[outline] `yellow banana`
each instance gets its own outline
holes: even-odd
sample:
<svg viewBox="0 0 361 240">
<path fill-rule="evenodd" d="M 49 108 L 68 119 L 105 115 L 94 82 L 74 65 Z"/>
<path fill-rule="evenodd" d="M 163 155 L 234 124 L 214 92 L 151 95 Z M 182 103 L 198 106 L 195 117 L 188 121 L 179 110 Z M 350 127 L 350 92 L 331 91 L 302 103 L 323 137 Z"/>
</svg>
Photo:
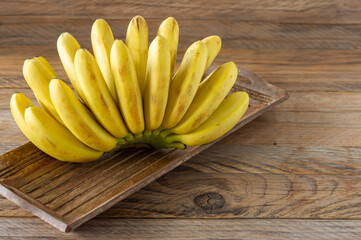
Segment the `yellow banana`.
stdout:
<svg viewBox="0 0 361 240">
<path fill-rule="evenodd" d="M 112 31 L 110 27 L 105 20 L 101 19 L 97 19 L 94 23 L 92 27 L 91 34 L 91 39 L 94 56 L 99 67 L 102 73 L 109 90 L 115 102 L 117 102 L 116 92 L 115 87 L 113 76 L 110 65 L 110 53 L 112 46 L 114 42 L 114 39 Z"/>
<path fill-rule="evenodd" d="M 57 122 L 48 114 L 44 111 L 36 107 L 37 111 L 41 111 L 41 115 L 47 116 L 39 121 L 36 127 L 27 123 L 25 119 L 25 112 L 27 108 L 33 106 L 32 102 L 27 97 L 21 93 L 16 93 L 11 96 L 10 106 L 12 114 L 17 124 L 26 137 L 42 150 L 55 158 L 65 161 L 84 162 L 98 159 L 103 154 L 87 147 L 80 142 L 65 128 Z M 55 128 L 49 128 L 55 126 Z M 60 132 L 56 131 L 60 129 Z"/>
<path fill-rule="evenodd" d="M 24 134 L 27 138 L 30 138 L 29 134 L 27 130 L 28 129 L 25 123 L 25 118 L 24 113 L 25 115 L 25 109 L 29 106 L 33 106 L 33 103 L 23 94 L 19 92 L 12 94 L 12 96 L 10 102 L 10 106 L 11 112 L 15 121 L 20 129 Z"/>
<path fill-rule="evenodd" d="M 41 62 L 47 69 L 51 71 L 54 76 L 56 75 L 53 69 L 47 60 L 41 56 L 36 56 L 35 58 Z"/>
<path fill-rule="evenodd" d="M 53 72 L 51 68 L 47 67 L 51 65 L 46 65 L 41 61 L 37 58 L 31 58 L 26 60 L 25 61 L 23 67 L 23 74 L 26 81 L 36 97 L 41 107 L 45 110 L 60 123 L 63 124 L 61 119 L 58 114 L 51 100 L 49 92 L 49 84 L 51 79 L 56 78 L 56 76 Z"/>
<path fill-rule="evenodd" d="M 221 137 L 235 126 L 242 117 L 248 108 L 249 100 L 248 94 L 245 92 L 237 92 L 232 94 L 222 102 L 215 112 L 201 125 L 193 131 L 189 133 L 177 135 L 178 134 L 172 134 L 167 137 L 167 141 L 174 142 L 179 141 L 189 146 L 200 145 L 208 143 L 213 141 Z"/>
<path fill-rule="evenodd" d="M 76 162 L 87 162 L 99 159 L 103 153 L 90 148 L 85 145 L 81 142 L 67 129 L 56 121 L 42 109 L 35 106 L 25 108 L 25 120 L 27 136 L 32 143 L 44 152 L 53 157 L 61 161 Z"/>
<path fill-rule="evenodd" d="M 87 103 L 92 112 L 103 127 L 116 138 L 121 138 L 127 135 L 128 131 L 121 116 L 118 108 L 111 95 L 94 57 L 85 49 L 80 48 L 75 55 L 75 67 L 79 83 Z"/>
<path fill-rule="evenodd" d="M 164 37 L 168 42 L 169 47 L 170 51 L 171 64 L 170 71 L 170 78 L 172 78 L 174 73 L 174 69 L 177 55 L 178 42 L 179 38 L 179 26 L 175 18 L 171 17 L 168 17 L 167 19 L 162 22 L 158 30 L 157 36 L 158 35 L 160 35 Z"/>
<path fill-rule="evenodd" d="M 182 134 L 190 132 L 194 130 L 210 117 L 212 113 L 216 110 L 231 89 L 237 79 L 238 71 L 236 66 L 233 62 L 229 62 L 222 65 L 212 72 L 200 85 L 190 107 L 185 115 L 176 127 L 170 130 L 173 133 Z"/>
<path fill-rule="evenodd" d="M 146 126 L 147 130 L 153 130 L 159 128 L 162 122 L 164 115 L 167 103 L 169 90 L 170 80 L 170 69 L 171 65 L 170 52 L 167 40 L 161 36 L 157 36 L 152 42 L 149 48 L 147 65 L 146 78 L 146 83 L 144 91 L 144 111 Z"/>
<path fill-rule="evenodd" d="M 111 67 L 114 78 L 117 96 L 121 112 L 126 123 L 130 131 L 135 134 L 140 133 L 144 130 L 144 124 L 143 107 L 141 94 L 138 82 L 135 67 L 132 58 L 128 49 L 124 43 L 120 40 L 116 40 L 112 46 L 110 58 L 111 62 Z"/>
<path fill-rule="evenodd" d="M 207 63 L 204 71 L 206 71 L 209 67 L 213 61 L 220 51 L 222 42 L 220 37 L 216 35 L 212 36 L 210 36 L 203 39 L 202 41 L 206 44 L 208 52 Z"/>
<path fill-rule="evenodd" d="M 79 43 L 77 41 L 70 33 L 64 32 L 59 37 L 57 41 L 57 48 L 60 59 L 67 75 L 72 85 L 80 98 L 86 103 L 86 99 L 85 98 L 82 90 L 78 81 L 74 63 L 75 57 L 75 55 L 77 51 L 80 47 Z"/>
<path fill-rule="evenodd" d="M 56 109 L 66 126 L 73 134 L 76 137 L 82 142 L 95 150 L 107 152 L 113 150 L 117 143 L 117 140 L 101 127 L 92 116 L 85 105 L 78 99 L 72 89 L 59 79 L 53 79 L 50 83 L 50 93 L 52 101 Z"/>
<path fill-rule="evenodd" d="M 170 129 L 177 125 L 182 118 L 186 112 L 192 101 L 195 95 L 204 71 L 205 66 L 207 59 L 207 48 L 205 44 L 201 41 L 197 41 L 190 46 L 187 50 L 184 56 L 180 66 L 177 72 L 173 78 L 171 86 L 169 92 L 169 97 L 163 122 L 161 128 L 166 129 Z"/>
<path fill-rule="evenodd" d="M 140 16 L 135 16 L 130 22 L 127 29 L 126 36 L 126 44 L 129 50 L 133 60 L 137 74 L 137 76 L 141 93 L 143 93 L 145 82 L 145 77 L 146 67 L 148 52 L 148 27 L 146 22 L 144 18 Z"/>
</svg>

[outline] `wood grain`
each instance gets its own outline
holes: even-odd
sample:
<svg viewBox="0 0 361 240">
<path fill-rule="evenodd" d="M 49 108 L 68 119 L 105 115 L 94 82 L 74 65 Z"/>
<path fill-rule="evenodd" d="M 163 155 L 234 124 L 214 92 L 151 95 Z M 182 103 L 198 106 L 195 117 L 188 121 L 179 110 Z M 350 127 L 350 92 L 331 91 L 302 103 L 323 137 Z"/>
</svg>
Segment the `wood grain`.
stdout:
<svg viewBox="0 0 361 240">
<path fill-rule="evenodd" d="M 289 91 L 301 91 L 305 92 L 322 91 L 322 92 L 337 91 L 357 92 L 361 91 L 361 85 L 359 79 L 361 72 L 361 50 L 334 50 L 270 49 L 239 49 L 223 47 L 219 55 L 216 59 L 215 64 L 218 65 L 231 60 L 238 64 L 258 73 L 262 77 L 271 83 L 284 88 Z M 25 58 L 41 54 L 48 59 L 61 79 L 68 81 L 57 55 L 55 44 L 51 47 L 42 47 L 32 46 L 20 46 L 15 49 L 10 47 L 1 51 L 9 54 L 14 53 L 10 56 L 0 56 L 0 70 L 2 74 L 0 80 L 0 88 L 8 88 L 13 91 L 20 90 L 28 87 L 22 76 L 22 66 Z M 185 48 L 179 50 L 178 62 L 180 62 Z"/>
<path fill-rule="evenodd" d="M 359 178 L 361 171 L 361 150 L 357 148 L 300 148 L 271 146 L 267 147 L 227 145 L 221 142 L 188 161 L 181 166 L 116 205 L 98 217 L 103 218 L 124 218 L 128 217 L 139 218 L 179 217 L 186 218 L 192 217 L 233 218 L 273 218 L 275 213 L 280 218 L 290 218 L 294 217 L 306 219 L 313 218 L 331 219 L 335 217 L 347 219 L 351 218 L 360 219 L 360 214 L 356 208 L 347 213 L 341 210 L 342 206 L 356 204 L 360 201 L 358 193 L 360 191 Z M 202 208 L 196 205 L 196 197 L 208 192 L 220 194 L 225 200 L 225 205 L 212 212 L 212 205 Z M 30 216 L 27 212 L 2 199 L 0 202 L 1 216 Z M 254 202 L 271 200 L 273 204 L 256 204 Z M 32 192 L 32 197 L 43 193 L 36 190 Z M 56 182 L 48 184 L 48 190 L 55 186 Z M 324 212 L 328 205 L 332 206 L 332 211 Z M 24 186 L 23 191 L 30 191 L 29 186 Z M 243 208 L 243 212 L 234 211 Z M 229 153 L 224 157 L 223 151 Z M 285 206 L 289 212 L 284 213 Z M 181 183 L 177 179 L 182 179 Z"/>
<path fill-rule="evenodd" d="M 198 39 L 215 34 L 220 35 L 224 44 L 229 47 L 235 48 L 256 49 L 342 49 L 360 49 L 361 45 L 359 40 L 360 36 L 361 23 L 344 25 L 326 24 L 315 25 L 317 24 L 270 22 L 246 21 L 234 19 L 230 20 L 225 19 L 219 20 L 212 19 L 196 20 L 185 20 L 177 18 L 180 26 L 180 41 L 179 45 L 181 48 L 186 47 Z M 0 16 L 0 20 L 2 24 L 0 31 L 1 35 L 0 40 L 0 45 L 12 46 L 27 45 L 55 46 L 57 39 L 62 32 L 69 32 L 75 36 L 80 43 L 86 47 L 90 47 L 90 39 L 89 39 L 91 27 L 97 17 L 89 17 L 84 19 L 75 17 L 63 18 L 48 16 Z M 121 19 L 104 18 L 111 27 L 116 38 L 125 39 L 126 28 L 132 17 Z M 156 34 L 158 28 L 163 19 L 147 19 L 149 30 L 150 39 L 153 39 Z M 221 32 L 216 30 L 221 28 Z"/>
<path fill-rule="evenodd" d="M 171 219 L 93 219 L 77 229 L 77 231 L 69 233 L 62 233 L 40 220 L 35 218 L 6 218 L 4 217 L 0 219 L 0 238 L 13 239 L 66 239 L 70 240 L 81 239 L 99 239 L 105 236 L 109 239 L 152 239 L 261 239 L 278 239 L 282 240 L 295 239 L 295 240 L 304 239 L 316 240 L 323 239 L 339 239 L 352 240 L 360 238 L 361 226 L 361 220 L 355 220 L 346 221 L 336 220 L 306 220 L 289 219 L 285 220 L 273 219 L 255 219 L 233 220 L 207 220 L 195 219 L 191 220 Z"/>
<path fill-rule="evenodd" d="M 12 15 L 18 16 L 41 15 L 64 17 L 70 17 L 74 16 L 86 18 L 90 16 L 98 17 L 119 18 L 130 18 L 140 13 L 147 18 L 164 18 L 169 16 L 170 14 L 179 19 L 239 19 L 249 21 L 290 22 L 325 23 L 360 23 L 359 14 L 361 10 L 361 4 L 357 1 L 349 1 L 345 2 L 341 0 L 320 1 L 306 0 L 299 0 L 290 2 L 277 0 L 272 1 L 260 0 L 255 1 L 251 0 L 242 1 L 241 5 L 238 0 L 216 1 L 211 1 L 199 0 L 195 1 L 185 0 L 175 2 L 168 0 L 160 2 L 156 0 L 146 1 L 109 1 L 111 0 L 103 1 L 95 0 L 85 1 L 83 0 L 75 2 L 69 0 L 60 2 L 56 0 L 39 2 L 23 2 L 20 6 L 16 4 L 11 4 L 10 0 L 2 1 L 0 14 L 5 16 Z"/>
<path fill-rule="evenodd" d="M 123 39 L 128 22 L 136 13 L 146 17 L 152 38 L 161 20 L 171 15 L 176 17 L 180 24 L 180 43 L 178 62 L 189 43 L 209 35 L 218 34 L 223 38 L 222 49 L 214 64 L 220 64 L 231 60 L 255 72 L 266 80 L 288 91 L 291 99 L 201 154 L 191 159 L 162 178 L 124 200 L 74 232 L 66 235 L 59 232 L 36 218 L 28 218 L 31 214 L 0 196 L 0 216 L 12 216 L 12 218 L 0 218 L 0 238 L 9 239 L 64 239 L 119 238 L 142 239 L 146 238 L 235 239 L 360 239 L 360 221 L 347 219 L 360 219 L 359 207 L 360 203 L 359 189 L 361 136 L 360 131 L 361 51 L 361 33 L 360 2 L 355 0 L 345 1 L 341 0 L 319 1 L 308 0 L 286 1 L 273 0 L 219 1 L 132 1 L 21 1 L 0 1 L 0 154 L 4 153 L 27 142 L 13 121 L 8 107 L 9 97 L 13 91 L 20 91 L 33 98 L 21 74 L 22 65 L 25 58 L 40 54 L 47 58 L 62 79 L 67 80 L 56 52 L 56 40 L 61 32 L 68 31 L 75 35 L 84 47 L 90 48 L 89 36 L 92 22 L 99 17 L 105 18 L 113 29 L 116 37 Z M 217 215 L 221 219 L 201 220 L 196 218 L 215 218 Z M 274 217 L 287 219 L 260 219 Z M 131 217 L 138 219 L 115 219 Z M 160 219 L 164 217 L 181 219 Z"/>
<path fill-rule="evenodd" d="M 338 218 L 347 219 L 360 219 L 359 205 L 360 199 L 360 161 L 361 157 L 359 148 L 310 148 L 264 147 L 227 145 L 220 143 L 199 155 L 115 206 L 99 217 L 146 217 L 155 218 L 160 217 L 187 218 L 191 217 L 224 218 L 294 218 L 307 219 L 311 218 L 326 219 Z M 207 197 L 200 202 L 195 200 L 205 193 L 209 193 Z M 182 183 L 176 180 L 182 178 Z M 227 158 L 223 155 L 226 150 Z"/>
</svg>

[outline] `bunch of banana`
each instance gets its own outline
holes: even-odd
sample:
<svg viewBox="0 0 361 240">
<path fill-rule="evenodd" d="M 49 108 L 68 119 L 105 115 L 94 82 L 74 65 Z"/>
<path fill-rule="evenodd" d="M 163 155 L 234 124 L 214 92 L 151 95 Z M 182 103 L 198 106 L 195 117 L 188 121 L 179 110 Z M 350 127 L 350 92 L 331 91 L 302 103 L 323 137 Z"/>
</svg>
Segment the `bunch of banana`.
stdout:
<svg viewBox="0 0 361 240">
<path fill-rule="evenodd" d="M 94 56 L 80 45 L 70 33 L 62 33 L 57 42 L 57 48 L 62 64 L 74 90 L 57 77 L 49 63 L 42 57 L 36 57 L 26 60 L 23 67 L 23 76 L 32 90 L 41 108 L 37 107 L 22 93 L 16 93 L 11 97 L 10 105 L 13 116 L 20 129 L 31 142 L 47 154 L 59 160 L 73 162 L 86 162 L 98 159 L 106 152 L 110 152 L 130 147 L 176 148 L 184 149 L 188 146 L 206 144 L 219 138 L 233 128 L 246 112 L 249 102 L 248 94 L 244 92 L 235 92 L 226 97 L 237 79 L 238 70 L 233 62 L 224 63 L 202 80 L 204 74 L 221 49 L 221 39 L 217 36 L 211 36 L 195 42 L 186 51 L 178 69 L 174 74 L 179 35 L 179 27 L 177 22 L 172 16 L 163 21 L 154 40 L 148 46 L 148 25 L 142 16 L 136 16 L 130 21 L 126 35 L 126 42 L 114 39 L 112 31 L 106 21 L 99 19 L 94 22 L 91 32 L 91 40 Z"/>
</svg>

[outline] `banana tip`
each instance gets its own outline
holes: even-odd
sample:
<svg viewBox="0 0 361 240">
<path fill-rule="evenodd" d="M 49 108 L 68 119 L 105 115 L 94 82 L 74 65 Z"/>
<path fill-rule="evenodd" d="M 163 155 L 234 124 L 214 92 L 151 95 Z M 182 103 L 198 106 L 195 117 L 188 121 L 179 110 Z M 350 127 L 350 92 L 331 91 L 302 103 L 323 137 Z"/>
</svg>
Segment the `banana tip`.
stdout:
<svg viewBox="0 0 361 240">
<path fill-rule="evenodd" d="M 62 33 L 61 33 L 59 37 L 65 37 L 63 36 L 70 34 L 68 32 L 64 32 Z"/>
</svg>

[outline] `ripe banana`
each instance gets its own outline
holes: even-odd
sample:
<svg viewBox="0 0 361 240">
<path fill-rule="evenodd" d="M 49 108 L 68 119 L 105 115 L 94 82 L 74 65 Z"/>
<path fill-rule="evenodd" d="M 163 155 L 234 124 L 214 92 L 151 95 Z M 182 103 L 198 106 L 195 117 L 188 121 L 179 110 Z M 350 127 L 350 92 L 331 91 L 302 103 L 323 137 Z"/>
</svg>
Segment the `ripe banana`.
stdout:
<svg viewBox="0 0 361 240">
<path fill-rule="evenodd" d="M 190 46 L 187 50 L 184 56 L 180 66 L 177 72 L 173 78 L 171 86 L 169 92 L 169 97 L 163 122 L 161 128 L 166 129 L 170 129 L 177 125 L 184 115 L 188 109 L 195 95 L 204 71 L 205 66 L 207 59 L 207 48 L 205 44 L 201 41 L 197 41 Z"/>
<path fill-rule="evenodd" d="M 101 157 L 102 153 L 91 149 L 87 147 L 80 142 L 66 129 L 56 121 L 48 114 L 43 110 L 33 106 L 33 104 L 26 96 L 21 93 L 14 93 L 11 98 L 10 103 L 11 112 L 17 124 L 26 137 L 36 145 L 43 151 L 55 158 L 60 160 L 67 161 L 82 162 L 95 160 Z M 35 112 L 41 112 L 40 114 L 36 114 L 38 118 L 36 126 L 27 122 L 28 121 L 33 122 L 33 116 L 31 116 L 31 120 L 29 120 L 29 113 L 26 120 L 25 112 L 29 108 L 36 108 Z"/>
<path fill-rule="evenodd" d="M 173 133 L 182 134 L 190 132 L 194 130 L 210 117 L 212 113 L 216 110 L 233 86 L 237 78 L 238 72 L 236 65 L 232 62 L 229 62 L 222 65 L 212 72 L 200 85 L 190 107 L 185 115 L 176 127 L 170 130 Z"/>
<path fill-rule="evenodd" d="M 97 64 L 93 56 L 85 49 L 80 48 L 75 55 L 75 67 L 79 83 L 87 103 L 89 107 L 101 125 L 116 138 L 121 138 L 126 136 L 128 132 L 121 116 L 118 108 L 113 99 Z"/>
<path fill-rule="evenodd" d="M 175 18 L 171 17 L 168 17 L 167 19 L 162 22 L 158 30 L 157 36 L 158 35 L 163 36 L 168 42 L 169 47 L 170 51 L 171 64 L 170 71 L 170 78 L 172 78 L 174 73 L 174 69 L 177 55 L 178 42 L 179 38 L 179 26 Z"/>
<path fill-rule="evenodd" d="M 208 52 L 207 63 L 205 68 L 205 72 L 207 70 L 215 58 L 218 54 L 221 48 L 221 39 L 219 36 L 215 35 L 214 36 L 210 36 L 203 39 L 202 41 L 206 44 Z"/>
<path fill-rule="evenodd" d="M 126 36 L 126 44 L 129 50 L 133 60 L 136 69 L 137 75 L 138 80 L 141 93 L 143 93 L 145 83 L 145 79 L 146 67 L 148 55 L 148 27 L 146 22 L 144 18 L 140 16 L 135 16 L 130 22 L 127 29 Z"/>
<path fill-rule="evenodd" d="M 30 106 L 25 109 L 25 121 L 28 137 L 34 145 L 49 155 L 61 161 L 78 162 L 87 162 L 99 159 L 103 153 L 90 148 L 82 143 L 67 129 L 56 121 L 42 109 L 35 106 Z"/>
<path fill-rule="evenodd" d="M 97 19 L 94 23 L 92 27 L 91 34 L 91 39 L 94 56 L 99 67 L 102 73 L 109 90 L 115 102 L 117 102 L 116 92 L 115 87 L 113 76 L 110 65 L 110 53 L 112 46 L 114 42 L 114 39 L 112 31 L 110 27 L 105 20 L 101 19 Z"/>
<path fill-rule="evenodd" d="M 95 150 L 107 152 L 113 150 L 118 141 L 99 125 L 89 112 L 85 105 L 81 102 L 79 100 L 69 86 L 59 79 L 53 79 L 50 83 L 50 95 L 53 103 L 56 109 L 66 126 L 73 134 L 76 137 L 82 142 Z"/>
<path fill-rule="evenodd" d="M 162 122 L 167 104 L 169 90 L 170 80 L 170 71 L 171 63 L 170 52 L 167 40 L 161 36 L 157 36 L 153 41 L 150 46 L 148 56 L 147 68 L 146 75 L 146 83 L 144 93 L 144 111 L 146 126 L 147 130 L 153 130 L 159 128 Z"/>
<path fill-rule="evenodd" d="M 12 96 L 10 102 L 10 106 L 11 112 L 15 121 L 20 129 L 28 139 L 30 136 L 28 132 L 28 129 L 25 122 L 25 118 L 24 113 L 25 115 L 25 109 L 29 106 L 33 106 L 33 103 L 23 94 L 19 92 L 12 94 Z"/>
<path fill-rule="evenodd" d="M 51 72 L 54 76 L 56 75 L 53 69 L 47 60 L 41 56 L 35 56 L 37 57 L 33 57 L 35 58 L 41 62 L 50 72 L 51 70 Z"/>
<path fill-rule="evenodd" d="M 223 101 L 217 109 L 201 126 L 197 128 L 193 131 L 189 133 L 177 135 L 176 134 L 172 134 L 166 137 L 168 141 L 173 142 L 179 141 L 189 146 L 200 145 L 208 143 L 214 141 L 222 136 L 234 127 L 244 114 L 248 108 L 249 100 L 248 94 L 245 92 L 235 92 Z"/>
<path fill-rule="evenodd" d="M 76 39 L 69 33 L 65 32 L 60 35 L 57 41 L 57 48 L 60 59 L 67 75 L 71 83 L 79 97 L 86 103 L 86 99 L 85 98 L 82 90 L 78 81 L 74 63 L 75 57 L 75 55 L 80 46 Z"/>
<path fill-rule="evenodd" d="M 36 97 L 41 107 L 45 110 L 60 123 L 63 124 L 61 119 L 55 109 L 50 97 L 49 90 L 49 84 L 51 79 L 56 78 L 56 75 L 52 72 L 54 72 L 51 68 L 49 64 L 44 64 L 44 59 L 40 60 L 36 57 L 25 60 L 23 67 L 23 74 L 26 81 Z"/>
<path fill-rule="evenodd" d="M 129 51 L 125 44 L 120 40 L 116 40 L 113 45 L 111 51 L 110 57 L 112 73 L 113 73 L 115 83 L 116 91 L 121 112 L 126 123 L 130 131 L 135 134 L 140 133 L 144 130 L 144 124 L 143 107 L 141 94 L 137 78 L 136 70 L 131 56 Z"/>
</svg>

